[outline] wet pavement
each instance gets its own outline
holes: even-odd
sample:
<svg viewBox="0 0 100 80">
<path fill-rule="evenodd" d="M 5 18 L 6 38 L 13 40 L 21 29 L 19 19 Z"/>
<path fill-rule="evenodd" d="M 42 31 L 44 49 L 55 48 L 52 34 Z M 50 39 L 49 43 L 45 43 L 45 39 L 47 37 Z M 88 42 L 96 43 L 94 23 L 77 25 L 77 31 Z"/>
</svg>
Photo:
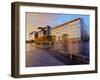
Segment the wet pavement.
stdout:
<svg viewBox="0 0 100 80">
<path fill-rule="evenodd" d="M 80 63 L 79 63 L 76 61 L 72 59 L 69 59 L 71 58 L 64 55 L 63 54 L 56 51 L 46 49 L 36 48 L 33 44 L 33 46 L 29 44 L 27 44 L 26 47 L 26 67 L 42 66 L 50 66 L 65 65 L 71 65 L 82 64 Z"/>
<path fill-rule="evenodd" d="M 29 45 L 31 44 L 27 44 L 26 49 L 27 47 L 26 51 L 27 49 L 26 54 L 26 67 L 30 67 L 39 66 L 53 66 L 60 65 L 64 65 L 64 63 L 60 61 L 48 53 L 50 52 L 44 49 L 37 48 L 34 46 Z"/>
</svg>

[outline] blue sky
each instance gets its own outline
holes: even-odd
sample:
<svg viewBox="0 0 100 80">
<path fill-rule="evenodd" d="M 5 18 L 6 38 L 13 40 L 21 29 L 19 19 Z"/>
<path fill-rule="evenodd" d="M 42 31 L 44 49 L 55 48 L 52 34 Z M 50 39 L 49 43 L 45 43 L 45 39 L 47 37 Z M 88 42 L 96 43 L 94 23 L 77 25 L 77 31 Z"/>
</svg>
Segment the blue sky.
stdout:
<svg viewBox="0 0 100 80">
<path fill-rule="evenodd" d="M 37 31 L 38 29 L 36 28 L 41 27 L 46 27 L 44 26 L 48 25 L 52 27 L 54 27 L 64 23 L 72 20 L 77 18 L 81 18 L 84 22 L 84 26 L 85 24 L 84 28 L 88 33 L 89 31 L 89 27 L 90 23 L 89 25 L 90 20 L 90 16 L 89 15 L 75 14 L 60 14 L 46 13 L 36 13 L 32 12 L 32 13 L 27 12 L 26 15 L 26 32 L 28 32 L 28 33 L 33 31 Z"/>
</svg>

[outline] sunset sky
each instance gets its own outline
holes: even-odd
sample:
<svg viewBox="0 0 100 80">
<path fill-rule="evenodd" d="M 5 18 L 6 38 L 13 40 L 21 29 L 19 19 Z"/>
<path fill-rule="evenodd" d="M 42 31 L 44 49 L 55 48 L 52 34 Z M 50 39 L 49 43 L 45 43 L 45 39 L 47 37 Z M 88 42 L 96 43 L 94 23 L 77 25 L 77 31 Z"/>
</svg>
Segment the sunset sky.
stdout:
<svg viewBox="0 0 100 80">
<path fill-rule="evenodd" d="M 60 14 L 56 13 L 58 14 L 48 13 L 41 13 L 27 12 L 25 16 L 25 19 L 26 23 L 25 21 L 26 25 L 26 37 L 27 39 L 29 35 L 28 34 L 33 31 L 38 31 L 38 29 L 36 28 L 41 27 L 46 27 L 44 26 L 48 25 L 52 27 L 55 27 L 56 26 L 64 23 L 77 18 L 82 18 L 84 21 L 85 25 L 84 29 L 88 32 L 89 32 L 89 20 L 90 16 L 88 15 L 82 15 L 76 14 L 78 15 L 74 14 Z"/>
</svg>

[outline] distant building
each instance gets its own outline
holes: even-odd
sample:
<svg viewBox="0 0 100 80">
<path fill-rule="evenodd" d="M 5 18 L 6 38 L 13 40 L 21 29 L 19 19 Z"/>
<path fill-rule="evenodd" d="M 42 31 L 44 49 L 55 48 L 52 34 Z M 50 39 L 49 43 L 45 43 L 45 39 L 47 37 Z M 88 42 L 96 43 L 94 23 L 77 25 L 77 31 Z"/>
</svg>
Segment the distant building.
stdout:
<svg viewBox="0 0 100 80">
<path fill-rule="evenodd" d="M 45 48 L 49 48 L 50 42 L 51 40 L 52 42 L 51 37 L 51 27 L 47 25 L 46 27 L 38 27 L 40 28 L 37 28 L 41 30 L 36 32 L 38 33 L 35 35 L 39 35 L 35 38 L 35 41 L 36 47 Z"/>
<path fill-rule="evenodd" d="M 43 31 L 38 31 L 37 34 L 38 32 L 38 37 L 43 37 L 44 35 Z"/>
<path fill-rule="evenodd" d="M 51 27 L 47 25 L 45 31 L 46 34 L 44 35 L 49 36 L 51 35 Z"/>
</svg>

